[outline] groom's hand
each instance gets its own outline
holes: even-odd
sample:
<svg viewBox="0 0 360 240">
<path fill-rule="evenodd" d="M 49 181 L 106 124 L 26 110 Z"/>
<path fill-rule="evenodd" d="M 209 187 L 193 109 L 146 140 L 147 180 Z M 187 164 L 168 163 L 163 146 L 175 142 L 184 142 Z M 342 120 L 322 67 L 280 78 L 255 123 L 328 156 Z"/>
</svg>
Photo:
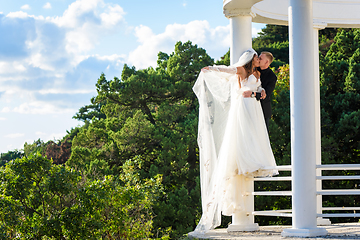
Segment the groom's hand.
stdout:
<svg viewBox="0 0 360 240">
<path fill-rule="evenodd" d="M 266 98 L 266 94 L 265 90 L 262 90 L 261 94 L 261 98 L 259 99 L 265 99 Z"/>
<path fill-rule="evenodd" d="M 244 91 L 243 93 L 243 97 L 246 98 L 247 98 L 251 97 L 252 91 Z"/>
</svg>

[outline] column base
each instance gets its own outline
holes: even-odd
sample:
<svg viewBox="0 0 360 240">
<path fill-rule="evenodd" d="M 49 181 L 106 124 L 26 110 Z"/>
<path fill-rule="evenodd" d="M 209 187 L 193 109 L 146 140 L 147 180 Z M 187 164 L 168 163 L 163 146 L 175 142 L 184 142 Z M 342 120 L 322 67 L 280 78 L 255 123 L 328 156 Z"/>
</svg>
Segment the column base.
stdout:
<svg viewBox="0 0 360 240">
<path fill-rule="evenodd" d="M 324 226 L 331 225 L 331 221 L 330 220 L 326 218 L 318 217 L 317 220 L 317 225 L 320 226 Z"/>
<path fill-rule="evenodd" d="M 259 226 L 258 223 L 254 223 L 252 224 L 240 225 L 236 225 L 232 224 L 227 228 L 227 232 L 229 233 L 234 232 L 238 232 L 249 231 L 249 232 L 253 231 L 257 231 L 259 230 Z"/>
<path fill-rule="evenodd" d="M 327 235 L 327 230 L 323 228 L 304 229 L 296 229 L 290 228 L 292 229 L 284 229 L 281 234 L 282 237 L 314 237 L 323 236 Z"/>
</svg>

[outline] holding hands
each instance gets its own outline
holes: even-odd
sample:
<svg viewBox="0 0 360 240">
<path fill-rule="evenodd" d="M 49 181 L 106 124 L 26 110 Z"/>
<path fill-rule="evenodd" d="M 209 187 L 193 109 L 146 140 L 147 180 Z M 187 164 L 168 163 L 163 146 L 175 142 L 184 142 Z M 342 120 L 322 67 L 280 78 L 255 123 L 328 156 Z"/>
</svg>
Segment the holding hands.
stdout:
<svg viewBox="0 0 360 240">
<path fill-rule="evenodd" d="M 254 94 L 261 94 L 260 98 L 258 99 L 258 96 L 256 96 L 257 100 L 262 99 L 265 99 L 266 97 L 266 93 L 264 89 L 260 92 L 262 93 L 258 93 L 254 92 Z M 253 92 L 251 91 L 244 91 L 243 93 L 243 97 L 246 98 L 252 97 Z"/>
</svg>

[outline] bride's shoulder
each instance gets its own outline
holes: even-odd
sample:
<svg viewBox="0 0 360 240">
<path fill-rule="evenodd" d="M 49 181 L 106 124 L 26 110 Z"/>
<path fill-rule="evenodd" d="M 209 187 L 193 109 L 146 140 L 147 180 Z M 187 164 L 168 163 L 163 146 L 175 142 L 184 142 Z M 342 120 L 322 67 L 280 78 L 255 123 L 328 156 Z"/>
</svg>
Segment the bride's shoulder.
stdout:
<svg viewBox="0 0 360 240">
<path fill-rule="evenodd" d="M 258 77 L 254 74 L 251 74 L 248 78 L 249 81 L 253 80 L 256 81 L 260 78 Z"/>
<path fill-rule="evenodd" d="M 257 79 L 261 78 L 260 77 L 260 72 L 258 71 L 254 71 L 252 75 Z"/>
</svg>

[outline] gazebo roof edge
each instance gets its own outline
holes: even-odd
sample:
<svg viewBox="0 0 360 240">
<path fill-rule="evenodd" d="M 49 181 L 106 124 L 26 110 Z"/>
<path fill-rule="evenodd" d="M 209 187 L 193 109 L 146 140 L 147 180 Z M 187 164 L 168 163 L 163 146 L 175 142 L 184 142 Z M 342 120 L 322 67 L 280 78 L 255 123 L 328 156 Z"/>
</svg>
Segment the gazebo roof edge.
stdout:
<svg viewBox="0 0 360 240">
<path fill-rule="evenodd" d="M 253 16 L 253 22 L 257 23 L 281 25 L 288 25 L 288 12 L 289 0 L 223 0 L 223 7 L 224 13 L 227 17 L 231 17 L 237 14 L 242 15 L 248 12 Z M 323 22 L 327 28 L 360 28 L 360 1 L 356 0 L 313 0 L 313 10 L 314 22 Z"/>
</svg>

